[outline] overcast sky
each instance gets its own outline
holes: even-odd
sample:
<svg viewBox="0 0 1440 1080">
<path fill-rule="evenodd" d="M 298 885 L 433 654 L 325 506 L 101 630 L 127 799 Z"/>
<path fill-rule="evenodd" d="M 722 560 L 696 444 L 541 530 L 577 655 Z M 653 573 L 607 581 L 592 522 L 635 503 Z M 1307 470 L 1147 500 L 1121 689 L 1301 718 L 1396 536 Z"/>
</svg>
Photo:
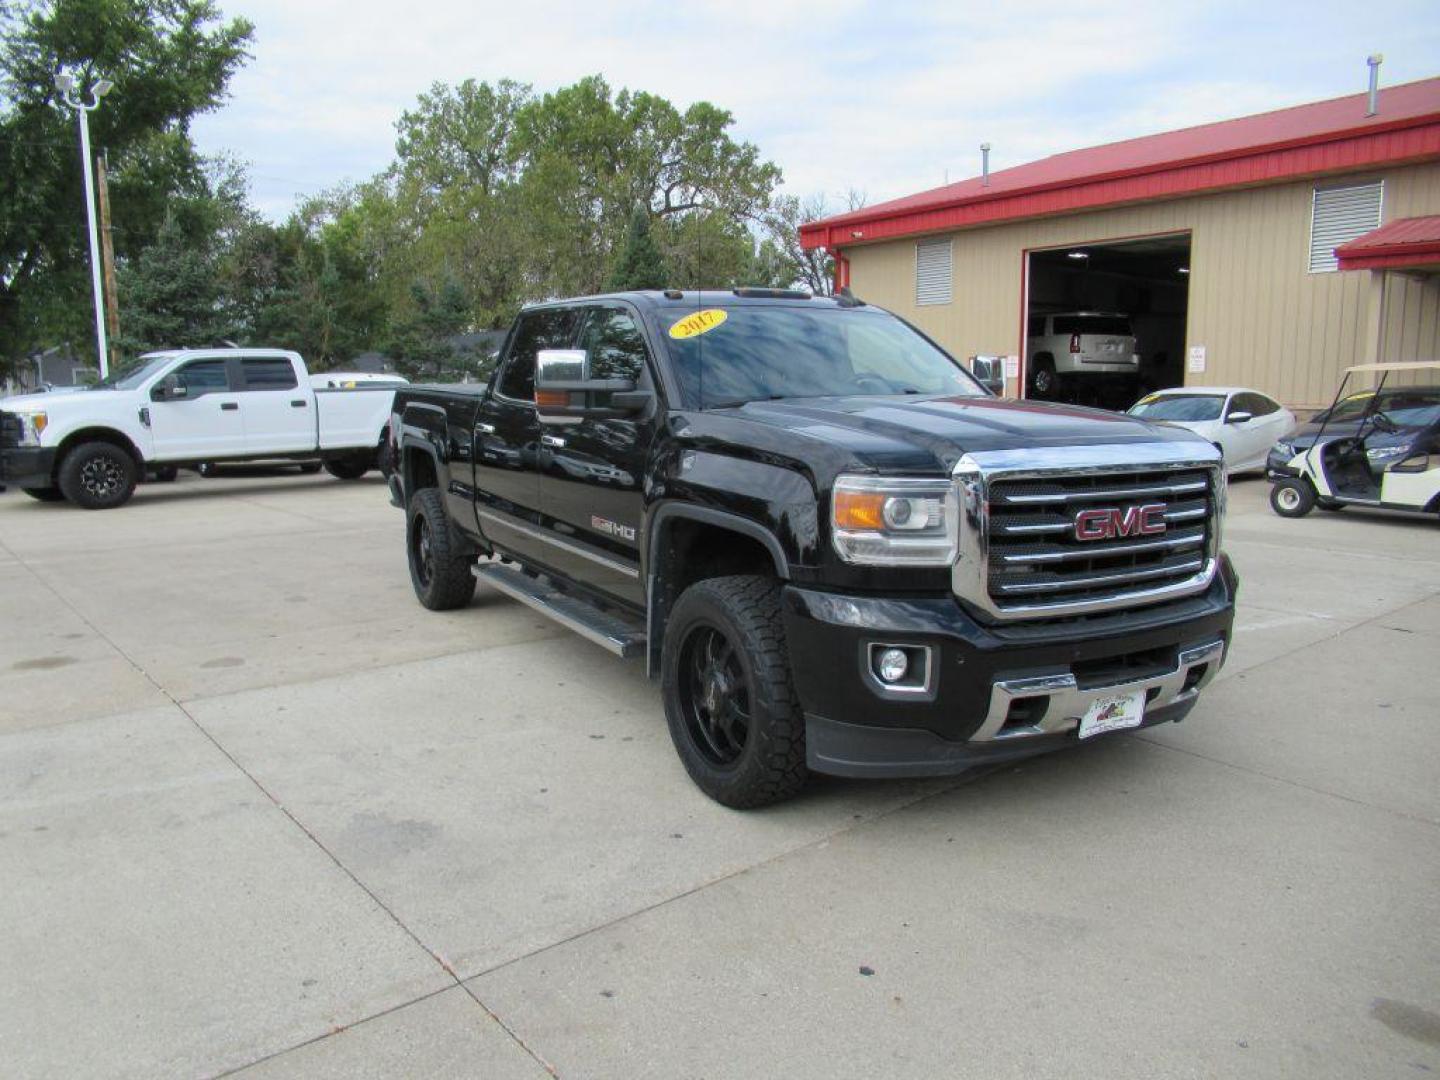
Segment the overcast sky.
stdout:
<svg viewBox="0 0 1440 1080">
<path fill-rule="evenodd" d="M 231 102 L 194 126 L 204 152 L 229 151 L 250 165 L 255 203 L 270 217 L 283 217 L 299 197 L 372 175 L 392 161 L 395 119 L 432 82 L 513 78 L 547 91 L 599 71 L 613 84 L 660 93 L 680 106 L 706 99 L 734 113 L 736 137 L 754 142 L 784 173 L 788 192 L 825 195 L 838 205 L 850 187 L 878 202 L 979 173 L 978 143 L 992 142 L 992 169 L 1005 168 L 1055 152 L 1364 90 L 1368 52 L 1383 51 L 1386 85 L 1440 74 L 1440 5 L 1435 2 L 1345 2 L 1143 3 L 860 3 L 853 0 L 684 0 L 678 3 L 480 3 L 457 0 L 219 0 L 227 15 L 243 14 L 255 23 L 254 58 L 233 81 Z"/>
</svg>

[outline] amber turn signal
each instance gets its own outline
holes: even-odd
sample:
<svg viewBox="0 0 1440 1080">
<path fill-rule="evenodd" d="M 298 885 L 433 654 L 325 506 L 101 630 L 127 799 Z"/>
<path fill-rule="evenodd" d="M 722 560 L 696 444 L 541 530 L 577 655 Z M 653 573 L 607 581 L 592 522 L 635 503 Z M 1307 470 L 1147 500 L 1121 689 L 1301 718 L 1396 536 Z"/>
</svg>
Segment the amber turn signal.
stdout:
<svg viewBox="0 0 1440 1080">
<path fill-rule="evenodd" d="M 886 497 L 885 493 L 859 490 L 842 490 L 834 492 L 833 520 L 836 527 L 848 530 L 879 530 L 884 527 L 883 510 Z"/>
</svg>

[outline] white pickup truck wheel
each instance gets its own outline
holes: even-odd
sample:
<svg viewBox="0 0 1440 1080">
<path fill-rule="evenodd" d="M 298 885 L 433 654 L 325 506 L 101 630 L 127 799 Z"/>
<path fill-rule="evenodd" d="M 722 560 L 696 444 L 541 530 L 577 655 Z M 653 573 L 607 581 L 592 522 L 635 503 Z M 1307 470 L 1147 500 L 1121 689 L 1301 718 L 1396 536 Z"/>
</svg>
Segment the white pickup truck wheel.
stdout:
<svg viewBox="0 0 1440 1080">
<path fill-rule="evenodd" d="M 113 443 L 99 441 L 79 444 L 66 454 L 58 470 L 59 488 L 69 501 L 83 508 L 94 510 L 116 508 L 127 502 L 135 491 L 139 469 L 130 453 Z"/>
</svg>

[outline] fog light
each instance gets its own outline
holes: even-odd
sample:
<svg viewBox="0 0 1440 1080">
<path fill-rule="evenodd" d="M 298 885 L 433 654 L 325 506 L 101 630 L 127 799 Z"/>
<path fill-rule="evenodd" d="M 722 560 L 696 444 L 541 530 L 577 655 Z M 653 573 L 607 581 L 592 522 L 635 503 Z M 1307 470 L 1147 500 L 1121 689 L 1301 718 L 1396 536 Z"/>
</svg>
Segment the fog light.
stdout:
<svg viewBox="0 0 1440 1080">
<path fill-rule="evenodd" d="M 876 672 L 885 683 L 894 683 L 904 678 L 908 670 L 909 660 L 904 650 L 897 648 L 887 648 L 880 655 L 876 664 Z"/>
</svg>

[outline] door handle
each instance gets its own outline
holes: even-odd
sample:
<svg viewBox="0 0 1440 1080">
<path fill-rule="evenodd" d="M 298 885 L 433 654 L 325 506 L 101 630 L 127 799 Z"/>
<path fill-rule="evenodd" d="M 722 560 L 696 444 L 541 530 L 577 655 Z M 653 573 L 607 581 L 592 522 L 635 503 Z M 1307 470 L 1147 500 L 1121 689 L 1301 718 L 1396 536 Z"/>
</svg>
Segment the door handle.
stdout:
<svg viewBox="0 0 1440 1080">
<path fill-rule="evenodd" d="M 542 435 L 540 441 L 543 445 L 554 448 L 563 448 L 566 444 L 565 439 L 557 436 L 547 435 Z"/>
<path fill-rule="evenodd" d="M 220 409 L 226 411 L 234 411 L 239 409 L 239 404 L 235 402 L 225 402 L 220 404 Z"/>
<path fill-rule="evenodd" d="M 306 400 L 301 399 L 299 400 L 292 400 L 290 403 L 291 406 L 297 408 L 305 408 L 307 404 Z"/>
<path fill-rule="evenodd" d="M 495 426 L 487 423 L 476 423 L 476 430 L 482 434 L 494 434 L 496 430 Z"/>
</svg>

